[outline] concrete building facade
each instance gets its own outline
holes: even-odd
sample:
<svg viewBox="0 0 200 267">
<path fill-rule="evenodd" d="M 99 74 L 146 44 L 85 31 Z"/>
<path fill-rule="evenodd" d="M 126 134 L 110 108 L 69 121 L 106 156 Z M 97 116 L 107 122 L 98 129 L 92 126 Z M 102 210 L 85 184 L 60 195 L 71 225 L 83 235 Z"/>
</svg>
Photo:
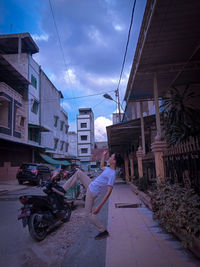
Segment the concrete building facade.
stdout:
<svg viewBox="0 0 200 267">
<path fill-rule="evenodd" d="M 81 163 L 85 170 L 88 170 L 88 166 L 90 165 L 90 159 L 92 152 L 94 148 L 94 116 L 93 112 L 91 108 L 80 108 L 79 110 L 79 114 L 77 117 L 77 153 Z"/>
<path fill-rule="evenodd" d="M 69 146 L 68 151 L 69 155 L 71 155 L 77 157 L 77 133 L 75 132 L 70 131 L 69 133 L 68 131 L 68 136 Z"/>
<path fill-rule="evenodd" d="M 49 154 L 55 158 L 65 158 L 68 153 L 68 116 L 64 109 L 61 107 L 60 102 L 62 95 L 61 91 L 57 90 L 51 82 L 38 64 L 32 57 L 33 54 L 39 52 L 39 49 L 29 33 L 0 35 L 0 127 L 0 153 L 2 156 L 0 159 L 0 170 L 3 174 L 5 169 L 11 169 L 11 165 L 16 168 L 23 162 L 34 162 L 40 160 L 40 152 Z"/>
<path fill-rule="evenodd" d="M 64 109 L 61 107 L 60 102 L 63 97 L 62 93 L 56 88 L 43 71 L 41 68 L 40 73 L 41 95 L 40 109 L 41 107 L 40 125 L 43 130 L 41 133 L 41 143 L 45 148 L 45 152 L 52 155 L 55 158 L 65 158 L 68 154 L 68 127 L 69 129 L 68 120 L 68 116 Z"/>
</svg>

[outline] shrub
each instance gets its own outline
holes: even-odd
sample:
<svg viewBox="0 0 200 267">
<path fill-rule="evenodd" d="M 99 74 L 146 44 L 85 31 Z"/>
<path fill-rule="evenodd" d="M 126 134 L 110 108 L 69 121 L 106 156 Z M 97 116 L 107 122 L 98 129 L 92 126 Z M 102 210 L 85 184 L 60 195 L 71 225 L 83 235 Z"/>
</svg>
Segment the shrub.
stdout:
<svg viewBox="0 0 200 267">
<path fill-rule="evenodd" d="M 166 181 L 159 183 L 157 190 L 153 192 L 152 199 L 152 205 L 154 214 L 154 218 L 159 220 L 164 228 L 169 232 L 174 233 L 180 233 L 184 235 L 183 246 L 186 247 L 193 242 L 194 237 L 200 237 L 200 198 L 193 189 L 187 189 L 178 184 L 171 184 Z"/>
</svg>

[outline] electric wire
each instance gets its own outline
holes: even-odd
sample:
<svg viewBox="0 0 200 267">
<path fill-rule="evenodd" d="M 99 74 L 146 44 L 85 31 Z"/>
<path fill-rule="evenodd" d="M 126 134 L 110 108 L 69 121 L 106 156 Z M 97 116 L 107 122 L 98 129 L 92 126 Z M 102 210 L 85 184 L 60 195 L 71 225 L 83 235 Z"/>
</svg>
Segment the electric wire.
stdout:
<svg viewBox="0 0 200 267">
<path fill-rule="evenodd" d="M 117 90 L 119 95 L 119 86 L 121 82 L 123 72 L 125 64 L 127 54 L 128 48 L 130 37 L 130 35 L 132 27 L 134 14 L 136 2 L 136 0 L 135 0 L 133 6 L 132 11 L 130 24 L 129 28 L 127 41 L 124 55 L 123 60 L 122 66 L 120 74 L 120 76 L 117 87 L 116 92 Z"/>
</svg>

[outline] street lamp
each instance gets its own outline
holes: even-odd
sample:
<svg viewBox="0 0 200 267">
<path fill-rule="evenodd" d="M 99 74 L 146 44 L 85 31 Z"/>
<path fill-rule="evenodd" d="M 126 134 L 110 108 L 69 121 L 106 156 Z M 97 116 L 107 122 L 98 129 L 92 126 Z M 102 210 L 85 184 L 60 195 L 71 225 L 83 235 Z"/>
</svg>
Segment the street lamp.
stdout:
<svg viewBox="0 0 200 267">
<path fill-rule="evenodd" d="M 121 123 L 121 111 L 120 104 L 119 95 L 119 91 L 117 90 L 116 89 L 115 94 L 117 98 L 117 101 L 116 101 L 108 94 L 107 93 L 102 96 L 105 97 L 107 99 L 114 101 L 116 104 L 117 102 L 119 114 L 119 120 Z"/>
</svg>

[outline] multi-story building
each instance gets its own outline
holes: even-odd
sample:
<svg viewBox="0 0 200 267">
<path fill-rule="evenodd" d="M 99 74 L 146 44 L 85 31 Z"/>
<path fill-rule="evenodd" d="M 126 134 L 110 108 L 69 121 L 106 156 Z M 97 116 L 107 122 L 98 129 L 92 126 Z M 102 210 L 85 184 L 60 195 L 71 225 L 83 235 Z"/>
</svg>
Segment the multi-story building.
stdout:
<svg viewBox="0 0 200 267">
<path fill-rule="evenodd" d="M 13 65 L 8 62 L 3 55 L 0 54 L 0 179 L 9 179 L 14 176 L 15 178 L 16 171 L 20 163 L 19 159 L 23 160 L 27 160 L 31 161 L 32 157 L 32 152 L 35 147 L 27 145 L 28 137 L 27 109 L 28 99 L 28 91 L 29 81 L 15 69 Z"/>
<path fill-rule="evenodd" d="M 60 106 L 60 101 L 63 97 L 62 92 L 56 89 L 56 88 L 45 74 L 41 68 L 40 72 L 41 96 L 41 100 L 40 105 L 41 109 L 40 124 L 43 129 L 41 133 L 41 143 L 45 148 L 45 152 L 49 154 L 55 158 L 65 158 L 68 154 L 68 127 L 69 129 L 68 120 L 68 116 L 64 109 Z"/>
<path fill-rule="evenodd" d="M 63 97 L 61 92 L 57 90 L 32 57 L 33 53 L 38 53 L 39 49 L 29 33 L 0 35 L 0 126 L 0 142 L 5 144 L 5 139 L 9 143 L 5 145 L 2 151 L 0 145 L 0 154 L 5 156 L 0 158 L 0 168 L 9 162 L 13 166 L 18 166 L 23 162 L 32 162 L 42 159 L 38 156 L 40 152 L 47 152 L 56 158 L 65 158 L 68 150 L 68 116 L 60 104 L 60 99 Z M 7 165 L 4 169 L 8 169 Z"/>
<path fill-rule="evenodd" d="M 81 165 L 85 168 L 83 169 L 88 170 L 88 166 L 90 165 L 90 159 L 92 151 L 94 148 L 94 116 L 93 112 L 91 108 L 80 108 L 79 110 L 79 114 L 77 117 L 77 144 L 78 142 L 77 148 L 78 156 L 80 159 Z"/>
<path fill-rule="evenodd" d="M 33 60 L 32 55 L 39 52 L 39 48 L 33 40 L 29 33 L 19 33 L 21 34 L 16 34 L 0 35 L 0 44 L 1 50 L 4 56 L 16 69 L 19 72 L 30 82 L 28 90 L 28 108 L 27 112 L 28 116 L 27 115 L 28 125 L 28 143 L 35 145 L 40 146 L 40 131 L 41 131 L 39 122 L 40 114 L 39 102 L 40 102 L 40 90 L 39 74 L 40 66 Z"/>
</svg>

